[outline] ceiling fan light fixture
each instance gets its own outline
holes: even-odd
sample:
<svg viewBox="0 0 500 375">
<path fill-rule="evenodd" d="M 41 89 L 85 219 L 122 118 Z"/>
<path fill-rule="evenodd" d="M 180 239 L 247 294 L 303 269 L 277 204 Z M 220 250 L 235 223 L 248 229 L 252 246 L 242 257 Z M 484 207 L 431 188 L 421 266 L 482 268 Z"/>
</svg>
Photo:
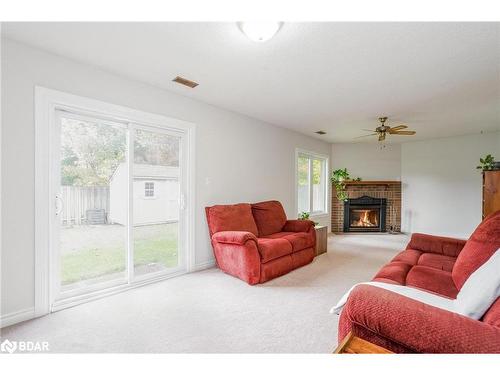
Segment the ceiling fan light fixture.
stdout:
<svg viewBox="0 0 500 375">
<path fill-rule="evenodd" d="M 379 121 L 381 125 L 380 125 L 373 130 L 365 129 L 361 130 L 372 132 L 372 134 L 355 137 L 354 139 L 367 137 L 372 136 L 378 136 L 378 142 L 382 142 L 386 139 L 386 135 L 415 135 L 417 131 L 409 130 L 403 130 L 408 128 L 408 126 L 403 124 L 396 126 L 392 127 L 385 124 L 388 118 L 389 117 L 383 116 L 385 117 L 379 117 Z"/>
<path fill-rule="evenodd" d="M 251 40 L 257 42 L 264 42 L 270 40 L 278 32 L 281 27 L 283 23 L 281 22 L 238 22 L 238 25 L 241 31 Z"/>
</svg>

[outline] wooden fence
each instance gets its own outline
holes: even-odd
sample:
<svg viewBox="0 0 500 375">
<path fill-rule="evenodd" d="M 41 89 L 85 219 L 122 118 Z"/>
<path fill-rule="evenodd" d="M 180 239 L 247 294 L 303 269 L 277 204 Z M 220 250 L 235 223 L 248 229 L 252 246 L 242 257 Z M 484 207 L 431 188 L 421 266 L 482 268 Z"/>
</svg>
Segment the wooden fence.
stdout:
<svg viewBox="0 0 500 375">
<path fill-rule="evenodd" d="M 87 210 L 96 209 L 105 209 L 105 217 L 107 217 L 109 213 L 109 187 L 107 186 L 84 187 L 80 186 L 61 186 L 61 197 L 63 204 L 61 215 L 61 223 L 65 226 L 87 224 Z"/>
</svg>

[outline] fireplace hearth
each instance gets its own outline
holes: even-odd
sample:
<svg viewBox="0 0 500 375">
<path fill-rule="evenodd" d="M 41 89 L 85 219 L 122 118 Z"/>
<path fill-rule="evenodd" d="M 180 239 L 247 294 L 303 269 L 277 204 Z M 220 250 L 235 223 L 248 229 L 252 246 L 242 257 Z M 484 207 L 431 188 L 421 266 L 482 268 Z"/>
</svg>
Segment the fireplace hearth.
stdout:
<svg viewBox="0 0 500 375">
<path fill-rule="evenodd" d="M 384 198 L 375 198 L 367 196 L 363 196 L 358 198 L 351 198 L 344 202 L 344 232 L 386 232 L 386 214 L 387 200 Z"/>
</svg>

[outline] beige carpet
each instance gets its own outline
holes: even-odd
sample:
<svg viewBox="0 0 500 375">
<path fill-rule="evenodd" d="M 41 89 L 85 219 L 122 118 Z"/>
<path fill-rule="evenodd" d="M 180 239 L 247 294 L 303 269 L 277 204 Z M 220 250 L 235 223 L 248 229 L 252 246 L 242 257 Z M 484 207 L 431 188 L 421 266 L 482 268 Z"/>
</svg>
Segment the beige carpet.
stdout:
<svg viewBox="0 0 500 375">
<path fill-rule="evenodd" d="M 209 353 L 213 352 L 284 353 L 298 352 L 307 353 L 330 353 L 336 346 L 338 317 L 329 313 L 329 309 L 353 283 L 369 280 L 379 268 L 403 248 L 409 239 L 403 235 L 379 235 L 330 235 L 328 253 L 315 258 L 313 263 L 263 285 L 251 286 L 222 272 L 215 268 L 179 277 L 74 307 L 37 319 L 6 328 L 2 331 L 2 337 L 14 340 L 39 340 L 48 341 L 52 352 L 188 352 Z"/>
</svg>

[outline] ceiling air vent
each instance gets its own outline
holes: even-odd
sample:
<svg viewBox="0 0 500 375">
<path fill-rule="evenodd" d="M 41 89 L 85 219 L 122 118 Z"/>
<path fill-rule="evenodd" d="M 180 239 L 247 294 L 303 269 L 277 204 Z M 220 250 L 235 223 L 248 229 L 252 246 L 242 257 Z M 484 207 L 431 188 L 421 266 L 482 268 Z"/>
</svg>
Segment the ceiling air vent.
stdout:
<svg viewBox="0 0 500 375">
<path fill-rule="evenodd" d="M 195 88 L 199 84 L 195 82 L 179 76 L 178 76 L 172 80 L 175 82 L 186 86 L 191 88 Z"/>
<path fill-rule="evenodd" d="M 319 130 L 320 131 L 316 131 L 315 133 L 320 135 L 324 135 L 327 133 L 325 131 Z"/>
</svg>

